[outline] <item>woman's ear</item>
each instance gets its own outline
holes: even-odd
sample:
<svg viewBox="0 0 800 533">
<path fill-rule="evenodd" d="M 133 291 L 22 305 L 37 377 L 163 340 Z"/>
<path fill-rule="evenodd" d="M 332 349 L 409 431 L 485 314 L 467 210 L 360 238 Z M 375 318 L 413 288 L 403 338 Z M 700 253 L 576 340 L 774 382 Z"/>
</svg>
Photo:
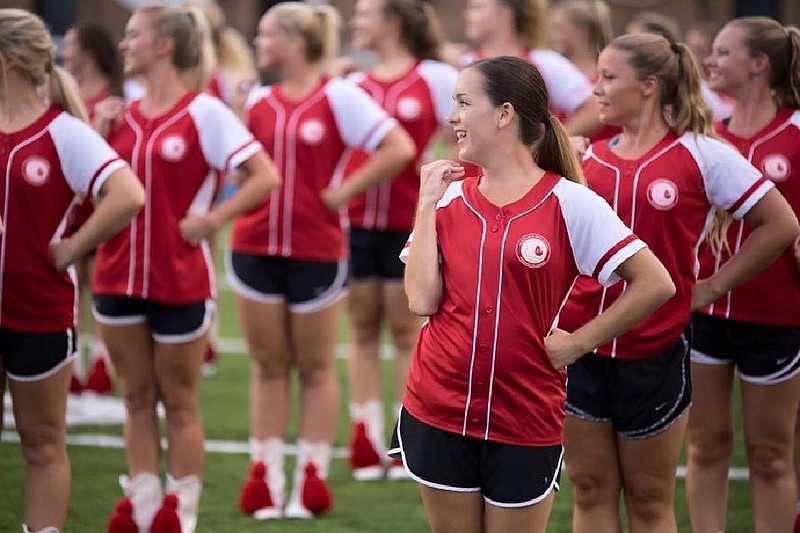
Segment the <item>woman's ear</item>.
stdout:
<svg viewBox="0 0 800 533">
<path fill-rule="evenodd" d="M 501 105 L 497 120 L 497 128 L 498 130 L 503 128 L 510 124 L 513 119 L 515 115 L 515 110 L 512 104 L 505 102 Z"/>
</svg>

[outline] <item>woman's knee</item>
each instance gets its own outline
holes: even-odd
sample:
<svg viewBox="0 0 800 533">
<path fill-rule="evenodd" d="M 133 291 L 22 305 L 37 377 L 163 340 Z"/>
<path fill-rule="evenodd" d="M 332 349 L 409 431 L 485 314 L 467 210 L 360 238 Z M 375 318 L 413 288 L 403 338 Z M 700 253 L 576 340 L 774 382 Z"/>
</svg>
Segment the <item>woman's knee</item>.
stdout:
<svg viewBox="0 0 800 533">
<path fill-rule="evenodd" d="M 687 449 L 690 461 L 701 466 L 706 465 L 712 465 L 722 461 L 728 461 L 733 451 L 733 442 L 734 438 L 732 429 L 727 428 L 716 430 L 711 429 L 705 430 L 689 430 Z"/>
<path fill-rule="evenodd" d="M 673 503 L 674 479 L 671 484 L 665 480 L 657 483 L 648 482 L 632 483 L 631 486 L 626 486 L 624 492 L 629 511 L 636 516 L 639 522 L 654 523 L 661 521 L 672 513 Z"/>
<path fill-rule="evenodd" d="M 66 460 L 65 428 L 61 426 L 43 426 L 32 429 L 25 434 L 21 436 L 21 447 L 24 460 L 29 467 L 45 467 Z"/>
<path fill-rule="evenodd" d="M 334 365 L 328 361 L 317 360 L 315 361 L 305 361 L 298 364 L 298 372 L 300 384 L 305 388 L 316 388 L 328 384 L 335 379 Z"/>
<path fill-rule="evenodd" d="M 602 475 L 588 472 L 570 472 L 569 477 L 573 490 L 576 505 L 583 507 L 592 507 L 601 505 L 611 502 L 614 506 L 618 502 L 619 490 L 618 484 L 613 482 Z"/>
<path fill-rule="evenodd" d="M 290 372 L 290 362 L 288 356 L 285 354 L 266 349 L 251 348 L 250 354 L 251 364 L 251 368 L 260 381 L 270 381 L 288 379 Z"/>
<path fill-rule="evenodd" d="M 791 441 L 785 443 L 760 439 L 759 441 L 747 444 L 747 453 L 750 475 L 759 479 L 769 481 L 773 481 L 784 476 L 792 475 L 792 446 Z"/>
<path fill-rule="evenodd" d="M 142 383 L 136 384 L 123 381 L 123 397 L 128 415 L 133 416 L 142 413 L 149 413 L 155 411 L 158 399 L 158 395 L 156 383 Z"/>
</svg>

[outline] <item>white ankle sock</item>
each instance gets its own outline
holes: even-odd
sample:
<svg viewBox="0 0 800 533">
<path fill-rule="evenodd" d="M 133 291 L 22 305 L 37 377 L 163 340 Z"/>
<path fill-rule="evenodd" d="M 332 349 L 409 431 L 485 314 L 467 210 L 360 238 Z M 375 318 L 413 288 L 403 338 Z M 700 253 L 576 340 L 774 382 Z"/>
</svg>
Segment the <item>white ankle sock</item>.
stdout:
<svg viewBox="0 0 800 533">
<path fill-rule="evenodd" d="M 119 477 L 119 481 L 125 495 L 130 499 L 133 510 L 133 517 L 140 533 L 149 533 L 153 519 L 161 504 L 162 500 L 162 492 L 160 482 L 158 476 L 152 473 L 142 472 L 131 478 L 124 475 Z"/>
<path fill-rule="evenodd" d="M 369 400 L 362 403 L 352 403 L 350 406 L 351 418 L 354 422 L 361 421 L 365 424 L 367 437 L 383 463 L 386 459 L 386 447 L 384 435 L 384 423 L 383 404 L 378 400 Z"/>
<path fill-rule="evenodd" d="M 200 496 L 202 491 L 202 481 L 197 475 L 190 475 L 179 478 L 175 478 L 168 474 L 166 488 L 167 492 L 177 494 L 178 498 L 178 514 L 180 518 L 182 533 L 194 533 L 197 523 Z"/>
</svg>

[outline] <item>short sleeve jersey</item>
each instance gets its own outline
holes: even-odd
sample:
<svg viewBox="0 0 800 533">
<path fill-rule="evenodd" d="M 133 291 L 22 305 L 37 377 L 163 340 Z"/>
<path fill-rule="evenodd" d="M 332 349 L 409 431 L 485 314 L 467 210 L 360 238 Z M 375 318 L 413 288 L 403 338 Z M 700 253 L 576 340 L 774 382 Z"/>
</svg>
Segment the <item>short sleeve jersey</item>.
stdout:
<svg viewBox="0 0 800 533">
<path fill-rule="evenodd" d="M 51 107 L 34 123 L 20 131 L 9 134 L 0 133 L 0 164 L 3 170 L 4 185 L 0 190 L 0 204 L 4 231 L 0 234 L 0 326 L 27 332 L 47 332 L 62 331 L 74 325 L 75 292 L 73 278 L 69 273 L 55 270 L 49 245 L 65 236 L 69 210 L 75 195 L 97 196 L 107 178 L 126 165 L 109 145 L 85 123 L 60 109 Z"/>
<path fill-rule="evenodd" d="M 271 156 L 282 179 L 281 186 L 273 191 L 265 203 L 234 221 L 231 247 L 236 252 L 321 261 L 337 261 L 348 256 L 344 230 L 347 224 L 347 208 L 335 213 L 326 207 L 321 196 L 322 191 L 341 184 L 351 148 L 357 148 L 369 152 L 374 151 L 385 136 L 397 124 L 365 92 L 349 82 L 339 79 L 326 79 L 307 97 L 299 102 L 285 95 L 281 85 L 256 88 L 250 94 L 245 108 L 249 127 Z"/>
<path fill-rule="evenodd" d="M 565 406 L 565 370 L 554 370 L 543 343 L 577 275 L 591 276 L 606 284 L 616 281 L 616 268 L 644 246 L 600 197 L 585 187 L 548 172 L 524 197 L 503 207 L 494 206 L 478 190 L 480 178 L 468 178 L 450 185 L 436 210 L 436 226 L 444 290 L 439 308 L 423 326 L 415 350 L 403 405 L 413 416 L 440 429 L 480 439 L 525 446 L 547 446 L 561 443 Z"/>
<path fill-rule="evenodd" d="M 550 111 L 561 119 L 570 116 L 588 100 L 592 97 L 592 86 L 588 79 L 578 68 L 562 55 L 552 50 L 540 49 L 531 49 L 524 52 L 519 56 L 527 60 L 537 68 L 544 79 L 550 98 Z M 460 65 L 465 66 L 484 57 L 483 53 L 479 52 L 470 52 L 462 56 Z"/>
<path fill-rule="evenodd" d="M 800 327 L 800 270 L 791 245 L 782 255 L 754 278 L 729 292 L 719 300 L 700 312 L 723 318 L 780 326 Z M 796 214 L 800 215 L 800 110 L 781 109 L 770 123 L 750 138 L 742 138 L 731 133 L 723 123 L 717 125 L 717 132 L 734 146 L 773 183 L 786 199 Z M 710 276 L 738 251 L 750 232 L 744 221 L 733 221 L 727 231 L 727 247 L 723 246 L 716 254 L 706 242 L 700 247 L 700 279 Z"/>
<path fill-rule="evenodd" d="M 352 227 L 374 230 L 411 231 L 417 201 L 420 179 L 418 170 L 423 157 L 439 127 L 448 125 L 448 116 L 452 107 L 452 97 L 457 77 L 457 71 L 449 65 L 437 61 L 423 60 L 418 62 L 405 74 L 395 79 L 387 81 L 376 79 L 373 74 L 359 75 L 351 79 L 363 89 L 409 133 L 415 144 L 416 156 L 395 178 L 379 185 L 353 200 L 349 207 L 349 219 Z M 355 151 L 349 163 L 346 174 L 350 174 L 367 160 L 370 155 L 360 151 Z"/>
<path fill-rule="evenodd" d="M 591 146 L 584 160 L 584 170 L 588 185 L 608 202 L 623 221 L 642 239 L 665 266 L 676 286 L 676 295 L 626 333 L 596 350 L 599 355 L 629 359 L 647 358 L 661 353 L 678 339 L 688 324 L 690 316 L 691 292 L 697 273 L 697 251 L 713 219 L 713 207 L 721 208 L 739 220 L 773 186 L 734 149 L 721 141 L 690 133 L 679 136 L 669 133 L 640 159 L 632 160 L 618 157 L 609 145 L 612 139 Z M 623 283 L 604 288 L 588 278 L 580 278 L 576 284 L 560 317 L 559 327 L 568 331 L 573 331 L 597 316 L 614 303 L 624 289 Z"/>
<path fill-rule="evenodd" d="M 189 92 L 168 112 L 156 118 L 145 117 L 139 110 L 139 100 L 132 103 L 119 126 L 110 133 L 109 142 L 129 163 L 142 182 L 146 193 L 145 206 L 130 226 L 98 248 L 93 289 L 98 294 L 133 296 L 168 304 L 185 304 L 215 296 L 214 270 L 206 241 L 195 247 L 182 238 L 179 228 L 180 221 L 189 214 L 207 213 L 211 207 L 216 186 L 212 169 L 228 172 L 233 170 L 262 148 L 239 120 L 221 101 L 209 95 Z"/>
</svg>

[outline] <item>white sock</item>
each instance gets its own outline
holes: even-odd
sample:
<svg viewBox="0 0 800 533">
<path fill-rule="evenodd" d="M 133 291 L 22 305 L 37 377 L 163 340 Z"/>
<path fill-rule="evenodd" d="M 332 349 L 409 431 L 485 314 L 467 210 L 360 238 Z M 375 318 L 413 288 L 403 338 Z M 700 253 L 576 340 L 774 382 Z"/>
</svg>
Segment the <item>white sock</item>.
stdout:
<svg viewBox="0 0 800 533">
<path fill-rule="evenodd" d="M 197 523 L 199 505 L 199 501 L 202 489 L 202 481 L 197 475 L 190 475 L 179 478 L 175 478 L 168 474 L 167 477 L 167 492 L 177 494 L 178 498 L 178 513 L 180 518 L 182 533 L 194 533 Z"/>
<path fill-rule="evenodd" d="M 354 403 L 350 404 L 351 418 L 354 422 L 361 421 L 365 424 L 367 436 L 382 461 L 384 461 L 387 451 L 384 438 L 384 416 L 382 403 L 378 400 L 369 400 L 360 404 Z"/>
<path fill-rule="evenodd" d="M 284 440 L 278 437 L 272 437 L 265 440 L 250 439 L 251 462 L 263 461 L 267 468 L 267 482 L 274 505 L 278 509 L 282 508 L 285 501 L 285 495 L 286 477 L 284 469 L 285 448 L 285 444 Z"/>
<path fill-rule="evenodd" d="M 23 533 L 60 533 L 60 530 L 52 526 L 49 526 L 42 529 L 36 530 L 30 530 L 27 525 L 23 524 L 22 527 Z"/>
<path fill-rule="evenodd" d="M 316 467 L 318 476 L 324 480 L 328 477 L 330 459 L 331 455 L 331 445 L 326 442 L 310 443 L 304 439 L 298 440 L 298 450 L 297 461 L 294 471 L 292 492 L 289 506 L 296 506 L 301 503 L 302 489 L 303 482 L 305 478 L 305 467 L 308 462 L 312 462 Z"/>
<path fill-rule="evenodd" d="M 126 497 L 130 499 L 133 509 L 133 518 L 138 527 L 140 533 L 148 533 L 152 524 L 153 519 L 161 504 L 162 500 L 162 492 L 160 482 L 158 476 L 152 473 L 142 472 L 131 478 L 124 475 L 119 478 L 120 484 Z"/>
<path fill-rule="evenodd" d="M 102 358 L 107 362 L 105 363 L 110 363 L 108 356 L 106 347 L 103 341 L 98 337 L 94 335 L 90 335 L 90 352 L 91 362 L 98 358 Z"/>
</svg>

